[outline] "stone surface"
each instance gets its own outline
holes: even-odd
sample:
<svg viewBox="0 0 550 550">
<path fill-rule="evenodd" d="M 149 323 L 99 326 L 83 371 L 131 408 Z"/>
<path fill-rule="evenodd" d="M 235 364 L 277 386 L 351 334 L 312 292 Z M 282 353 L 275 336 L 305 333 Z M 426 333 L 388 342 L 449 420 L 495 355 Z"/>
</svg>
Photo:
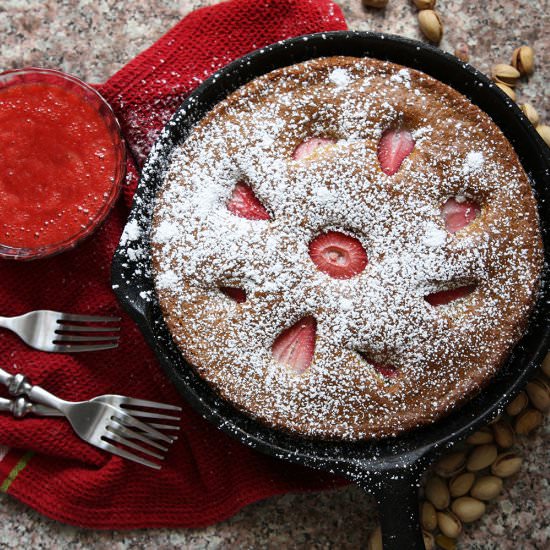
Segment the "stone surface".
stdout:
<svg viewBox="0 0 550 550">
<path fill-rule="evenodd" d="M 92 548 L 127 549 L 183 547 L 193 549 L 242 548 L 364 548 L 376 516 L 372 501 L 354 486 L 326 493 L 277 497 L 250 506 L 228 521 L 200 530 L 156 530 L 125 532 L 107 532 L 87 531 L 66 526 L 45 518 L 5 495 L 0 496 L 0 548 Z M 214 2 L 210 0 L 160 0 L 117 2 L 110 0 L 3 0 L 0 6 L 0 70 L 31 65 L 59 68 L 91 82 L 104 80 L 154 41 L 191 10 Z M 449 52 L 465 44 L 470 51 L 471 63 L 486 72 L 494 62 L 508 62 L 514 48 L 525 42 L 537 50 L 537 73 L 519 86 L 520 100 L 530 101 L 550 124 L 547 86 L 543 80 L 550 75 L 550 5 L 548 0 L 491 0 L 475 2 L 441 0 L 439 7 L 446 30 L 441 47 Z M 506 481 L 504 493 L 488 507 L 487 514 L 479 521 L 467 527 L 459 542 L 459 549 L 480 550 L 541 550 L 550 547 L 550 468 L 549 453 L 550 415 L 546 415 L 545 427 L 521 442 L 520 453 L 526 458 L 521 473 Z M 359 0 L 340 0 L 351 29 L 378 30 L 421 39 L 416 20 L 416 10 L 408 0 L 391 0 L 385 10 L 364 9 Z"/>
</svg>

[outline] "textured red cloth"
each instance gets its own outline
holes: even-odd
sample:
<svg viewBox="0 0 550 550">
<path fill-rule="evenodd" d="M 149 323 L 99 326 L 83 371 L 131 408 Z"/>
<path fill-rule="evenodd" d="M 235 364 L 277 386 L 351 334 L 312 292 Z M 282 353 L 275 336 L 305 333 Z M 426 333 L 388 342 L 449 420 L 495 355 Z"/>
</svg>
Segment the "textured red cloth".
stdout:
<svg viewBox="0 0 550 550">
<path fill-rule="evenodd" d="M 134 323 L 122 312 L 110 288 L 110 262 L 125 222 L 139 168 L 160 128 L 191 90 L 218 68 L 256 48 L 291 36 L 320 31 L 345 29 L 345 22 L 340 9 L 328 0 L 235 0 L 193 12 L 156 43 L 99 88 L 117 113 L 135 161 L 128 161 L 128 185 L 107 221 L 86 243 L 54 258 L 30 262 L 0 261 L 0 313 L 11 316 L 35 309 L 43 309 L 122 316 L 122 343 L 117 350 L 72 355 L 48 354 L 29 349 L 11 333 L 0 331 L 0 364 L 12 373 L 25 372 L 32 381 L 69 400 L 85 399 L 104 393 L 117 393 L 176 404 L 182 400 L 164 376 Z M 4 413 L 0 417 L 0 450 L 0 488 L 45 514 L 70 524 L 98 528 L 132 528 L 162 526 L 202 527 L 230 516 L 246 504 L 282 492 L 327 488 L 338 482 L 319 473 L 283 463 L 253 451 L 216 430 L 185 405 L 180 438 L 172 447 L 160 473 L 102 452 L 77 438 L 65 420 L 28 417 L 19 421 Z"/>
</svg>

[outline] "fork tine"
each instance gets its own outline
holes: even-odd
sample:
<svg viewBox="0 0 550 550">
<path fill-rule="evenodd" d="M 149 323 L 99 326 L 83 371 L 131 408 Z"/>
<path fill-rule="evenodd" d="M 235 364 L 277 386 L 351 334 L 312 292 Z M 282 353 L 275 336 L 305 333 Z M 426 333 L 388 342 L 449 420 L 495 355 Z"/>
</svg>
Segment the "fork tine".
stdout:
<svg viewBox="0 0 550 550">
<path fill-rule="evenodd" d="M 62 323 L 63 321 L 82 322 L 118 322 L 122 319 L 119 317 L 97 316 L 91 315 L 69 314 L 68 313 L 58 312 L 59 317 L 57 320 L 58 323 Z"/>
<path fill-rule="evenodd" d="M 158 459 L 163 460 L 164 456 L 158 453 L 121 436 L 113 430 L 109 429 L 102 437 L 102 439 L 107 439 L 113 441 L 122 445 L 129 448 L 139 451 L 144 454 Z"/>
<path fill-rule="evenodd" d="M 116 420 L 117 424 L 116 426 L 111 425 L 106 428 L 109 431 L 117 434 L 118 436 L 136 440 L 141 441 L 162 451 L 168 451 L 168 447 L 164 446 L 150 438 L 151 437 L 146 437 L 146 432 L 139 432 L 135 430 L 131 430 Z"/>
<path fill-rule="evenodd" d="M 147 411 L 142 411 L 138 409 L 134 409 L 127 405 L 121 405 L 122 408 L 133 416 L 136 417 L 156 419 L 163 420 L 167 420 L 180 421 L 181 417 L 174 416 L 161 414 L 156 413 Z"/>
<path fill-rule="evenodd" d="M 150 425 L 146 423 L 142 422 L 138 420 L 132 416 L 126 413 L 121 409 L 120 412 L 116 411 L 112 412 L 111 419 L 120 421 L 118 422 L 125 426 L 130 426 L 138 429 L 149 434 L 149 435 L 153 434 L 157 440 L 164 441 L 168 443 L 172 443 L 173 439 L 157 430 Z"/>
<path fill-rule="evenodd" d="M 158 430 L 174 430 L 176 431 L 180 429 L 180 426 L 176 424 L 173 425 L 169 424 L 150 423 L 151 426 Z M 176 435 L 172 435 L 170 436 L 173 440 L 177 440 L 177 436 Z"/>
<path fill-rule="evenodd" d="M 88 345 L 90 346 L 82 345 L 54 345 L 51 351 L 61 353 L 73 353 L 77 352 L 98 351 L 112 349 L 119 347 L 117 342 L 112 344 L 108 344 Z"/>
<path fill-rule="evenodd" d="M 60 327 L 55 331 L 56 335 L 63 331 L 70 332 L 112 332 L 121 331 L 120 327 L 116 326 L 110 327 L 100 327 L 80 325 L 72 325 L 60 324 Z"/>
<path fill-rule="evenodd" d="M 61 344 L 68 342 L 82 342 L 105 341 L 117 341 L 121 338 L 118 336 L 81 336 L 75 335 L 57 334 L 58 337 L 54 338 L 54 342 L 57 342 Z"/>
<path fill-rule="evenodd" d="M 146 400 L 127 397 L 121 402 L 124 406 L 138 407 L 155 408 L 176 411 L 182 411 L 182 408 L 178 406 Z"/>
<path fill-rule="evenodd" d="M 129 452 L 119 448 L 113 445 L 106 440 L 102 439 L 100 446 L 100 448 L 105 450 L 111 453 L 140 464 L 159 470 L 162 469 L 160 465 Z"/>
</svg>

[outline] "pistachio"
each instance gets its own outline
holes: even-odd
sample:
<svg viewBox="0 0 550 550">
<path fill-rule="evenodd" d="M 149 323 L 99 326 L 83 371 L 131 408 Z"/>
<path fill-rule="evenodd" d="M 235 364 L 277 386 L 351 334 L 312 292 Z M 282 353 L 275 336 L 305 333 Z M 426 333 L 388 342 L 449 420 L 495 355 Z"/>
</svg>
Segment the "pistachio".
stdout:
<svg viewBox="0 0 550 550">
<path fill-rule="evenodd" d="M 492 67 L 492 76 L 494 81 L 500 83 L 507 85 L 507 86 L 514 87 L 521 75 L 517 69 L 510 65 L 505 64 L 497 64 Z"/>
<path fill-rule="evenodd" d="M 520 435 L 526 435 L 532 432 L 542 424 L 543 418 L 542 414 L 538 409 L 528 408 L 521 413 L 516 419 L 514 426 L 516 433 Z"/>
<path fill-rule="evenodd" d="M 493 463 L 491 467 L 491 473 L 496 476 L 503 478 L 509 477 L 515 474 L 520 470 L 522 462 L 522 458 L 512 452 L 506 452 L 499 455 Z"/>
<path fill-rule="evenodd" d="M 516 101 L 517 97 L 515 92 L 512 88 L 507 85 L 503 84 L 499 82 L 495 82 L 495 85 L 503 91 L 512 101 Z"/>
<path fill-rule="evenodd" d="M 516 416 L 528 405 L 528 401 L 527 394 L 523 391 L 518 394 L 514 400 L 510 402 L 506 408 L 507 414 L 511 416 Z"/>
<path fill-rule="evenodd" d="M 466 440 L 466 443 L 473 445 L 478 445 L 490 443 L 493 441 L 493 434 L 489 428 L 485 427 L 470 435 Z"/>
<path fill-rule="evenodd" d="M 413 0 L 414 3 L 416 7 L 420 10 L 432 9 L 435 7 L 436 1 L 437 0 Z"/>
<path fill-rule="evenodd" d="M 542 371 L 546 376 L 550 378 L 550 353 L 547 353 L 547 354 L 544 359 L 541 366 Z"/>
<path fill-rule="evenodd" d="M 446 483 L 439 477 L 431 477 L 427 482 L 425 488 L 425 493 L 426 497 L 434 506 L 437 510 L 442 510 L 448 507 L 450 502 L 450 495 Z"/>
<path fill-rule="evenodd" d="M 456 544 L 454 540 L 444 535 L 440 534 L 435 537 L 435 541 L 438 547 L 444 550 L 456 550 Z"/>
<path fill-rule="evenodd" d="M 462 530 L 462 524 L 460 520 L 454 513 L 446 511 L 447 512 L 437 512 L 437 518 L 438 526 L 441 532 L 446 536 L 452 538 L 457 538 L 460 534 Z"/>
<path fill-rule="evenodd" d="M 388 0 L 362 0 L 362 4 L 366 7 L 381 8 L 385 7 L 388 3 Z"/>
<path fill-rule="evenodd" d="M 525 104 L 521 105 L 521 109 L 530 122 L 536 127 L 539 124 L 540 120 L 539 116 L 537 112 L 534 107 L 533 107 L 529 104 Z"/>
<path fill-rule="evenodd" d="M 457 451 L 449 454 L 444 457 L 438 461 L 434 467 L 435 472 L 439 475 L 443 477 L 451 477 L 463 469 L 465 462 L 466 456 L 465 452 L 461 451 Z"/>
<path fill-rule="evenodd" d="M 429 9 L 423 9 L 418 14 L 418 19 L 421 31 L 429 41 L 436 43 L 440 43 L 443 33 L 443 28 L 440 16 L 436 11 Z"/>
<path fill-rule="evenodd" d="M 435 540 L 432 534 L 424 530 L 423 531 L 423 538 L 425 549 L 426 550 L 433 550 L 435 547 Z"/>
<path fill-rule="evenodd" d="M 456 48 L 454 52 L 454 54 L 457 58 L 466 63 L 469 62 L 470 58 L 469 53 L 469 49 L 467 45 L 466 44 L 462 44 Z"/>
<path fill-rule="evenodd" d="M 368 550 L 383 550 L 382 537 L 381 527 L 377 526 L 375 530 L 372 531 L 369 537 L 367 545 Z"/>
<path fill-rule="evenodd" d="M 548 146 L 550 147 L 550 126 L 544 125 L 539 125 L 536 129 L 539 134 Z"/>
<path fill-rule="evenodd" d="M 477 520 L 483 515 L 486 509 L 485 503 L 475 498 L 465 496 L 457 499 L 452 503 L 451 509 L 462 522 L 469 523 Z"/>
<path fill-rule="evenodd" d="M 451 496 L 455 498 L 467 494 L 470 490 L 475 480 L 475 474 L 470 472 L 466 472 L 453 477 L 449 482 L 449 491 Z"/>
<path fill-rule="evenodd" d="M 526 385 L 526 392 L 533 406 L 540 411 L 544 412 L 550 408 L 550 389 L 544 381 L 535 379 Z"/>
<path fill-rule="evenodd" d="M 496 458 L 498 453 L 497 446 L 493 444 L 486 444 L 474 448 L 467 460 L 466 465 L 467 471 L 476 472 L 488 467 L 493 463 Z"/>
<path fill-rule="evenodd" d="M 502 420 L 492 425 L 492 429 L 494 434 L 495 441 L 499 447 L 504 448 L 509 448 L 514 444 L 515 440 L 515 435 L 513 430 L 511 426 L 508 422 Z"/>
<path fill-rule="evenodd" d="M 534 72 L 535 62 L 535 53 L 533 49 L 528 46 L 524 45 L 514 50 L 512 57 L 512 66 L 515 67 L 522 76 L 529 75 Z"/>
<path fill-rule="evenodd" d="M 482 500 L 490 500 L 499 495 L 503 487 L 503 481 L 500 477 L 492 476 L 484 476 L 477 479 L 470 492 L 472 497 Z"/>
<path fill-rule="evenodd" d="M 436 512 L 435 508 L 431 502 L 427 501 L 423 501 L 421 507 L 421 524 L 423 528 L 427 531 L 432 531 L 436 528 L 437 524 L 437 519 Z"/>
</svg>

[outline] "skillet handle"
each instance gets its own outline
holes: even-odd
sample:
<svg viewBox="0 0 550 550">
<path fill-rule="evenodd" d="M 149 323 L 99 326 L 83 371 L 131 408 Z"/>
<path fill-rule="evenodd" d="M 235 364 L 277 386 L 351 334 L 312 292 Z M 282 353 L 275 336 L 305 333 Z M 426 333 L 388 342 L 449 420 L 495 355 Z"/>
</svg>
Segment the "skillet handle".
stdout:
<svg viewBox="0 0 550 550">
<path fill-rule="evenodd" d="M 365 478 L 364 482 L 358 481 L 360 485 L 375 497 L 378 505 L 379 517 L 382 532 L 383 550 L 425 550 L 419 515 L 419 503 L 418 494 L 421 472 L 413 465 L 408 469 L 399 469 L 383 471 Z"/>
</svg>

